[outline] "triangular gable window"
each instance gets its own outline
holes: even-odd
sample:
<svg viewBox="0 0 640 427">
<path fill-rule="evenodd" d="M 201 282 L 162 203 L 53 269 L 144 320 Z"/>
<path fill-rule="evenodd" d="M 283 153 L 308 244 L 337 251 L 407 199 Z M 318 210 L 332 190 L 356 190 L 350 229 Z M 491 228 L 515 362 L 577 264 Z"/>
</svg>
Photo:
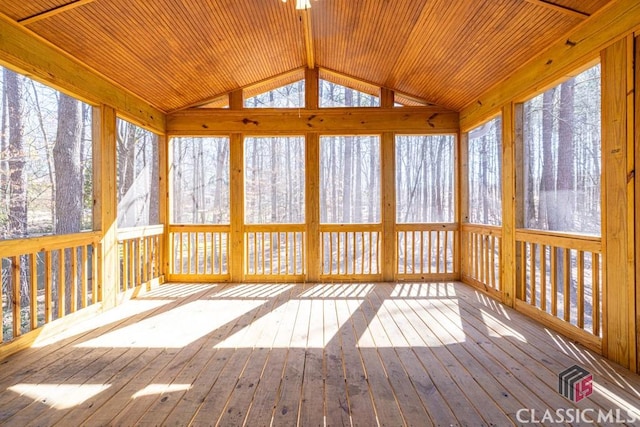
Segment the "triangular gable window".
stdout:
<svg viewBox="0 0 640 427">
<path fill-rule="evenodd" d="M 380 97 L 354 89 L 326 80 L 320 79 L 319 84 L 319 105 L 324 108 L 339 107 L 380 107 Z"/>
<path fill-rule="evenodd" d="M 303 79 L 260 93 L 244 99 L 244 108 L 304 108 L 305 104 L 305 81 Z"/>
</svg>

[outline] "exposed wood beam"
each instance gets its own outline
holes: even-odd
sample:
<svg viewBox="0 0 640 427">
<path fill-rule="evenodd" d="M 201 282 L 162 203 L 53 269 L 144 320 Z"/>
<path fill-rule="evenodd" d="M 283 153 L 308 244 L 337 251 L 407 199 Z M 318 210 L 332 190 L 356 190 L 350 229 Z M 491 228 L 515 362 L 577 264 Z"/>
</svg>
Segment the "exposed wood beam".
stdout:
<svg viewBox="0 0 640 427">
<path fill-rule="evenodd" d="M 462 131 L 466 131 L 494 115 L 505 104 L 513 100 L 519 101 L 523 98 L 546 87 L 572 72 L 582 64 L 586 64 L 599 56 L 599 52 L 640 27 L 640 3 L 636 0 L 614 0 L 610 6 L 605 7 L 577 26 L 576 29 L 553 44 L 546 51 L 535 57 L 508 78 L 495 86 L 462 110 L 460 114 Z"/>
<path fill-rule="evenodd" d="M 17 21 L 23 25 L 29 25 L 34 23 L 38 21 L 46 19 L 65 12 L 84 5 L 94 2 L 96 0 L 76 0 L 71 2 L 48 10 Z"/>
<path fill-rule="evenodd" d="M 394 95 L 395 97 L 394 91 L 391 90 L 386 88 L 381 88 L 380 93 L 380 106 L 383 108 L 393 108 L 394 106 Z"/>
<path fill-rule="evenodd" d="M 238 89 L 229 93 L 229 108 L 233 110 L 240 110 L 244 108 L 244 102 L 243 91 L 242 89 Z"/>
<path fill-rule="evenodd" d="M 311 69 L 315 68 L 315 63 L 314 48 L 311 23 L 310 9 L 304 9 L 299 11 L 302 24 L 306 56 L 307 63 L 307 67 Z"/>
<path fill-rule="evenodd" d="M 317 68 L 313 69 L 306 68 L 305 73 L 305 109 L 315 110 L 319 108 L 319 73 Z"/>
<path fill-rule="evenodd" d="M 589 18 L 590 14 L 574 9 L 565 6 L 559 5 L 549 1 L 543 0 L 525 0 L 526 2 L 543 7 L 574 17 L 582 19 Z"/>
<path fill-rule="evenodd" d="M 25 73 L 31 77 L 54 87 L 70 95 L 95 105 L 106 104 L 115 108 L 125 118 L 152 131 L 164 133 L 165 117 L 163 112 L 67 54 L 44 39 L 5 15 L 0 14 L 0 64 L 19 72 Z"/>
<path fill-rule="evenodd" d="M 186 110 L 167 116 L 167 131 L 172 135 L 207 135 L 225 133 L 270 134 L 303 134 L 309 132 L 338 133 L 355 133 L 404 132 L 430 134 L 443 133 L 456 133 L 459 129 L 459 113 L 437 107 L 407 107 L 390 109 L 376 108 L 342 108 L 309 110 L 289 109 L 277 109 L 211 110 L 204 109 Z"/>
</svg>

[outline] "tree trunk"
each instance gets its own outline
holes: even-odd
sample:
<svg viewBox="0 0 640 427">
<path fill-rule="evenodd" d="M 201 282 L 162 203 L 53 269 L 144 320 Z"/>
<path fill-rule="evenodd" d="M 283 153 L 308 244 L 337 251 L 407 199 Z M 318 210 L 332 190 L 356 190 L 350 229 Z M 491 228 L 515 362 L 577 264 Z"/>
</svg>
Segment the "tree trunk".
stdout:
<svg viewBox="0 0 640 427">
<path fill-rule="evenodd" d="M 53 157 L 55 173 L 56 213 L 55 234 L 67 234 L 76 233 L 81 230 L 82 206 L 82 170 L 80 162 L 80 154 L 82 119 L 80 102 L 60 92 L 58 96 L 58 123 L 56 139 L 53 149 Z M 69 288 L 66 293 L 66 306 L 69 307 L 71 295 L 70 289 L 72 275 L 76 275 L 77 271 L 72 271 L 71 266 L 72 257 L 76 257 L 78 253 L 74 250 L 65 250 L 65 266 L 58 265 L 58 268 L 64 268 L 65 283 L 56 283 L 54 287 L 56 290 L 64 286 Z"/>
<path fill-rule="evenodd" d="M 4 69 L 4 81 L 7 94 L 8 119 L 9 127 L 8 150 L 9 187 L 8 196 L 9 200 L 8 219 L 8 238 L 21 238 L 27 236 L 27 203 L 25 167 L 26 163 L 24 149 L 23 100 L 23 87 L 22 78 L 8 69 Z"/>
<path fill-rule="evenodd" d="M 274 139 L 270 141 L 271 160 L 270 164 L 271 168 L 270 185 L 271 189 L 270 206 L 271 210 L 270 223 L 277 223 L 277 200 L 278 194 L 277 190 L 278 184 L 278 169 L 282 166 L 277 164 L 277 143 L 278 139 Z"/>
<path fill-rule="evenodd" d="M 363 162 L 362 155 L 360 136 L 354 139 L 355 147 L 355 165 L 354 204 L 354 222 L 358 223 L 362 223 L 362 212 L 363 208 L 362 201 L 362 160 Z"/>
<path fill-rule="evenodd" d="M 56 140 L 53 150 L 56 189 L 56 234 L 78 233 L 81 229 L 82 201 L 82 173 L 80 161 L 81 131 L 82 124 L 80 102 L 63 94 L 59 94 L 58 107 L 58 124 Z"/>
<path fill-rule="evenodd" d="M 552 150 L 553 137 L 553 133 L 554 99 L 556 87 L 547 91 L 543 94 L 542 119 L 542 165 L 540 187 L 540 197 L 538 215 L 538 227 L 550 230 L 557 230 L 557 223 L 554 210 L 555 182 L 555 167 Z"/>
<path fill-rule="evenodd" d="M 560 87 L 560 101 L 558 134 L 559 132 L 558 153 L 558 160 L 555 208 L 557 222 L 556 229 L 562 231 L 573 231 L 572 223 L 576 200 L 574 199 L 575 181 L 574 146 L 573 132 L 574 122 L 574 78 L 563 83 Z"/>
<path fill-rule="evenodd" d="M 151 170 L 150 191 L 149 213 L 148 222 L 151 226 L 159 223 L 159 168 L 159 156 L 158 137 L 152 134 L 151 139 L 151 162 L 150 166 Z"/>
</svg>

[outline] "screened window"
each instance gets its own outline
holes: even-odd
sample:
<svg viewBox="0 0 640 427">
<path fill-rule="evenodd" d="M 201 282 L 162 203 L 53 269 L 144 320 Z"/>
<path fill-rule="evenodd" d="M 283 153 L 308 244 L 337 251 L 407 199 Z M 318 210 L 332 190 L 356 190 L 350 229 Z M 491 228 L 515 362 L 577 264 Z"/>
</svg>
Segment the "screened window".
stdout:
<svg viewBox="0 0 640 427">
<path fill-rule="evenodd" d="M 502 196 L 501 177 L 501 118 L 498 117 L 472 130 L 468 134 L 468 222 L 477 224 L 500 225 L 502 216 L 501 205 Z"/>
<path fill-rule="evenodd" d="M 320 215 L 321 223 L 380 223 L 380 211 L 381 204 L 380 193 L 380 138 L 376 136 L 325 136 L 320 139 L 321 146 Z"/>
<path fill-rule="evenodd" d="M 0 238 L 7 239 L 44 235 L 73 233 L 92 229 L 93 184 L 92 179 L 92 107 L 21 75 L 0 67 L 0 89 L 2 102 L 0 106 L 0 149 L 1 153 L 0 170 Z"/>
<path fill-rule="evenodd" d="M 320 79 L 319 84 L 319 107 L 380 107 L 380 98 L 348 87 L 325 80 Z"/>
<path fill-rule="evenodd" d="M 248 98 L 244 100 L 244 104 L 245 108 L 304 108 L 305 104 L 305 82 L 304 79 Z"/>
<path fill-rule="evenodd" d="M 245 139 L 244 147 L 245 157 L 244 161 L 245 169 L 245 223 L 252 224 L 304 223 L 305 219 L 305 164 L 304 137 L 253 137 Z"/>
<path fill-rule="evenodd" d="M 454 222 L 454 137 L 449 135 L 426 136 L 422 135 L 397 135 L 396 140 L 396 222 L 401 223 L 425 223 Z"/>
<path fill-rule="evenodd" d="M 158 136 L 153 133 L 121 119 L 117 119 L 117 195 L 118 199 L 117 220 L 118 227 L 132 227 L 159 224 L 159 177 L 158 173 L 159 167 Z"/>
<path fill-rule="evenodd" d="M 172 139 L 171 143 L 173 156 L 171 171 L 173 188 L 172 195 L 172 222 L 180 224 L 226 224 L 230 223 L 229 174 L 229 137 L 181 137 Z"/>
<path fill-rule="evenodd" d="M 598 65 L 524 103 L 523 133 L 524 137 L 524 220 L 527 228 L 600 235 L 601 229 L 601 123 L 600 93 L 601 89 L 600 66 Z"/>
</svg>

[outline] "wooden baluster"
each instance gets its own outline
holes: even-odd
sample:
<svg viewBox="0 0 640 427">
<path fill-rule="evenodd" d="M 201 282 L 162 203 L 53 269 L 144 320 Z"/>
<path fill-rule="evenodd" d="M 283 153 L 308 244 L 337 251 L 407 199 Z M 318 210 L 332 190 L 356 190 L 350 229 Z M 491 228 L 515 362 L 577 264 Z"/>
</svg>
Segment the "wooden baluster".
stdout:
<svg viewBox="0 0 640 427">
<path fill-rule="evenodd" d="M 73 246 L 70 250 L 71 259 L 70 264 L 70 277 L 71 281 L 70 286 L 70 312 L 73 313 L 77 311 L 78 288 L 77 271 L 77 248 Z"/>
<path fill-rule="evenodd" d="M 29 255 L 30 266 L 29 264 L 30 276 L 30 330 L 35 330 L 38 326 L 38 286 L 37 263 L 37 253 L 33 253 Z"/>
<path fill-rule="evenodd" d="M 592 331 L 595 336 L 600 336 L 600 266 L 600 255 L 597 253 L 592 253 L 592 323 Z"/>
<path fill-rule="evenodd" d="M 65 256 L 65 250 L 60 248 L 59 252 L 58 275 L 58 286 L 57 284 L 58 300 L 57 304 L 58 308 L 58 318 L 63 318 L 66 314 L 66 294 L 65 271 L 66 267 Z"/>
<path fill-rule="evenodd" d="M 530 304 L 533 306 L 537 306 L 537 297 L 536 292 L 537 288 L 536 273 L 536 243 L 529 243 L 530 267 Z"/>
<path fill-rule="evenodd" d="M 13 339 L 21 335 L 21 282 L 21 272 L 20 257 L 14 257 L 16 256 L 10 258 L 12 267 L 11 272 L 11 277 L 13 300 L 12 314 L 13 324 Z"/>
<path fill-rule="evenodd" d="M 87 290 L 88 282 L 88 248 L 86 244 L 81 247 L 81 308 L 87 308 L 88 294 Z"/>
<path fill-rule="evenodd" d="M 519 241 L 520 251 L 520 278 L 519 289 L 518 293 L 521 297 L 521 300 L 526 301 L 526 245 L 524 241 Z"/>
<path fill-rule="evenodd" d="M 570 291 L 570 286 L 571 276 L 569 268 L 570 268 L 570 249 L 563 249 L 563 293 L 564 320 L 568 322 L 570 321 L 570 304 L 571 300 Z"/>
<path fill-rule="evenodd" d="M 100 302 L 99 287 L 99 277 L 101 277 L 100 269 L 102 264 L 99 261 L 99 254 L 101 250 L 99 247 L 99 243 L 94 243 L 92 246 L 92 259 L 91 257 L 93 267 L 92 270 L 92 287 L 91 298 L 93 304 Z M 48 293 L 51 295 L 51 292 Z"/>
<path fill-rule="evenodd" d="M 556 317 L 557 315 L 558 290 L 557 283 L 557 260 L 556 258 L 558 249 L 554 246 L 551 246 L 550 249 L 551 276 L 551 314 Z"/>
<path fill-rule="evenodd" d="M 584 264 L 584 251 L 580 250 L 577 253 L 577 326 L 582 329 L 584 328 Z"/>
<path fill-rule="evenodd" d="M 2 266 L 3 259 L 0 257 L 0 344 L 4 342 L 4 303 L 3 286 L 5 275 Z"/>
<path fill-rule="evenodd" d="M 539 244 L 540 256 L 540 294 L 541 292 L 540 301 L 540 307 L 543 311 L 547 312 L 546 295 L 547 286 L 546 273 L 546 245 L 542 244 Z"/>
</svg>

